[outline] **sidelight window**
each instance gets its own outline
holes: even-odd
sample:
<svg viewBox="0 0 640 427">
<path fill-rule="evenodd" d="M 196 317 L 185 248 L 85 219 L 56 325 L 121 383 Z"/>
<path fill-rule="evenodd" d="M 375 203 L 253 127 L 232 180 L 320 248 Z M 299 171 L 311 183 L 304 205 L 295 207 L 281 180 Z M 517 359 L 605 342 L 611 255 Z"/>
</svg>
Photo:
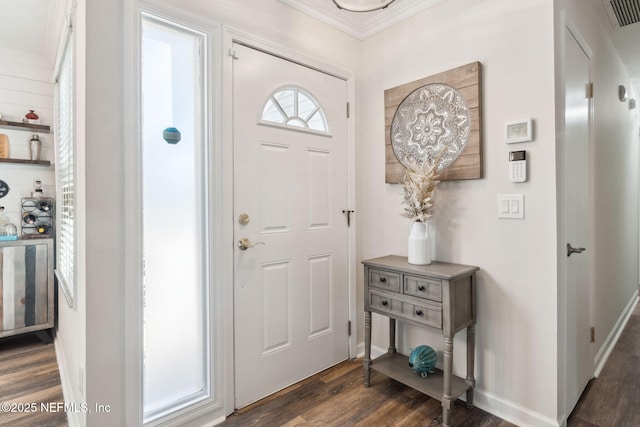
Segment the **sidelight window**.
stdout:
<svg viewBox="0 0 640 427">
<path fill-rule="evenodd" d="M 144 13 L 142 17 L 141 62 L 142 133 L 141 148 L 142 157 L 143 283 L 144 297 L 143 320 L 144 351 L 143 370 L 144 420 L 148 422 L 177 411 L 211 396 L 209 340 L 208 239 L 207 178 L 206 86 L 204 78 L 207 74 L 206 34 Z"/>
</svg>

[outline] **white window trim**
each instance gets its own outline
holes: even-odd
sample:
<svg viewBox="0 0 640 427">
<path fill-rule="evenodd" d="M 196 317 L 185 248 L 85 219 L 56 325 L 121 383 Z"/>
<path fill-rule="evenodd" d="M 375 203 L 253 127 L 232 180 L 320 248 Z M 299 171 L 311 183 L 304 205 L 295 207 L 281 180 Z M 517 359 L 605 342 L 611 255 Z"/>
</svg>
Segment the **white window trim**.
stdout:
<svg viewBox="0 0 640 427">
<path fill-rule="evenodd" d="M 67 28 L 59 60 L 56 68 L 55 91 L 55 145 L 56 167 L 56 221 L 57 225 L 56 248 L 56 265 L 55 274 L 69 307 L 75 308 L 77 243 L 76 232 L 77 225 L 75 215 L 77 208 L 76 203 L 75 160 L 75 140 L 74 123 L 75 111 L 74 104 L 75 84 L 73 76 L 74 72 L 73 31 L 71 23 Z M 69 110 L 68 137 L 67 146 L 61 146 L 63 134 L 60 119 L 60 80 L 65 66 L 69 67 Z M 62 181 L 66 181 L 66 187 L 71 189 L 72 204 L 65 204 Z M 71 219 L 70 230 L 71 236 L 67 239 L 64 234 L 66 229 L 65 224 L 69 223 Z M 65 149 L 71 152 L 68 157 L 62 158 L 62 153 Z M 70 163 L 65 169 L 65 163 Z"/>
</svg>

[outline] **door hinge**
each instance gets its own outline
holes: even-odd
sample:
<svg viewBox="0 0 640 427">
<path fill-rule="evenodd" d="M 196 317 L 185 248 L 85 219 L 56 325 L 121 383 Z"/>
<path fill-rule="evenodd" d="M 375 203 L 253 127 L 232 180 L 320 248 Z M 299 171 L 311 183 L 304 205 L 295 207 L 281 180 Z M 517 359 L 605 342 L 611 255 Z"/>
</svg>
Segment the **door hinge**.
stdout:
<svg viewBox="0 0 640 427">
<path fill-rule="evenodd" d="M 350 320 L 348 322 L 348 336 L 351 336 L 352 332 L 352 324 Z"/>
<path fill-rule="evenodd" d="M 595 327 L 591 327 L 590 330 L 590 341 L 591 343 L 595 343 Z"/>
<path fill-rule="evenodd" d="M 350 118 L 350 104 L 348 101 L 346 104 L 346 117 L 349 118 Z"/>
<path fill-rule="evenodd" d="M 231 58 L 235 60 L 239 59 L 240 58 L 236 55 L 236 51 L 234 49 L 230 48 L 229 47 L 228 54 Z"/>
<path fill-rule="evenodd" d="M 586 89 L 586 98 L 590 99 L 594 97 L 594 86 L 593 82 L 591 82 L 587 84 Z"/>
</svg>

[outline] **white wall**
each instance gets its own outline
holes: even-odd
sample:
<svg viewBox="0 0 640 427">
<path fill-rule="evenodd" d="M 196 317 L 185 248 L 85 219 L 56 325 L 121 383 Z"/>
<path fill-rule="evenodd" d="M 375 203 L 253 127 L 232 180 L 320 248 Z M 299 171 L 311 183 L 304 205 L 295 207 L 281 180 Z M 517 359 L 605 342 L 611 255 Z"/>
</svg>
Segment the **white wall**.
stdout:
<svg viewBox="0 0 640 427">
<path fill-rule="evenodd" d="M 357 94 L 358 174 L 359 260 L 389 254 L 406 255 L 408 220 L 401 216 L 402 187 L 384 183 L 384 90 L 405 83 L 475 61 L 482 62 L 483 84 L 484 179 L 441 183 L 436 198 L 436 213 L 431 228 L 435 234 L 435 259 L 479 266 L 476 346 L 477 405 L 521 425 L 552 425 L 556 418 L 556 250 L 555 151 L 553 23 L 553 6 L 548 0 L 525 0 L 514 2 L 495 0 L 449 0 L 365 41 Z M 534 119 L 535 141 L 508 147 L 504 142 L 504 122 L 529 117 Z M 497 219 L 497 194 L 520 193 L 525 195 L 525 220 Z M 529 180 L 522 185 L 508 181 L 508 152 L 526 148 L 529 161 Z M 401 351 L 408 352 L 410 347 L 426 343 L 439 350 L 443 348 L 441 336 L 407 328 L 402 333 Z M 465 373 L 465 334 L 461 333 L 454 342 L 454 372 Z M 386 324 L 374 316 L 374 345 L 386 348 Z M 357 283 L 362 283 L 362 269 Z"/>
<path fill-rule="evenodd" d="M 0 164 L 0 179 L 8 183 L 10 192 L 0 200 L 0 206 L 5 206 L 5 212 L 20 231 L 21 219 L 20 207 L 22 197 L 31 197 L 35 180 L 42 180 L 45 196 L 54 197 L 55 186 L 54 165 L 53 100 L 52 67 L 43 58 L 27 56 L 18 51 L 1 50 L 0 55 L 2 59 L 0 63 L 0 110 L 5 120 L 21 122 L 28 111 L 33 109 L 40 117 L 41 124 L 51 125 L 51 133 L 38 133 L 42 143 L 41 159 L 51 161 L 52 167 L 4 163 Z M 0 133 L 9 136 L 10 153 L 9 157 L 19 159 L 30 159 L 29 141 L 35 132 L 0 127 Z"/>
</svg>

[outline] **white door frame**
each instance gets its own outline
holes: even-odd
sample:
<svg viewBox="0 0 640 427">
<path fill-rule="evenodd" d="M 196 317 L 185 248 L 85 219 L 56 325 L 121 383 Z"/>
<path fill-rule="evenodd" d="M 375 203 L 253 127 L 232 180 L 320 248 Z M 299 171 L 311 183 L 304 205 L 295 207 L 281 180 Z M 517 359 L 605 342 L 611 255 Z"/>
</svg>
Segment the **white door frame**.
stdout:
<svg viewBox="0 0 640 427">
<path fill-rule="evenodd" d="M 566 250 L 564 212 L 565 208 L 564 179 L 566 171 L 561 167 L 557 167 L 556 182 L 558 206 L 557 214 L 558 218 L 557 250 L 558 280 L 558 342 L 558 393 L 557 397 L 558 405 L 558 418 L 560 426 L 566 426 L 569 414 L 567 410 L 567 368 L 571 362 L 567 356 L 567 321 L 566 310 L 568 302 L 566 276 Z M 569 31 L 590 60 L 594 54 L 576 26 L 567 15 L 566 10 L 561 10 L 558 32 L 559 38 L 559 73 L 556 74 L 561 84 L 557 87 L 556 100 L 557 109 L 556 114 L 557 127 L 556 164 L 561 166 L 565 155 L 565 122 L 566 58 L 566 42 L 565 31 Z M 591 98 L 589 110 L 589 139 L 588 143 L 589 157 L 589 170 L 594 171 L 593 144 L 594 127 L 593 112 L 593 100 Z M 594 286 L 592 278 L 587 284 L 587 288 L 589 303 L 589 316 L 590 324 L 594 325 Z M 593 174 L 589 174 L 588 192 L 591 196 L 589 202 L 589 211 L 594 212 L 593 199 L 594 190 Z M 587 243 L 589 248 L 595 248 L 593 233 Z M 590 270 L 589 277 L 594 278 L 593 263 L 590 263 Z M 593 229 L 593 215 L 590 215 L 588 226 Z"/>
<path fill-rule="evenodd" d="M 233 165 L 233 59 L 230 55 L 233 49 L 233 43 L 238 43 L 339 78 L 347 82 L 347 100 L 352 107 L 355 97 L 354 78 L 353 74 L 283 47 L 223 25 L 223 84 L 222 88 L 223 165 Z M 224 315 L 226 376 L 225 381 L 227 414 L 232 413 L 235 408 L 234 359 L 233 351 L 234 329 L 233 305 L 234 255 L 235 245 L 233 231 L 233 171 L 231 167 L 223 171 L 223 223 L 228 224 L 222 237 L 229 250 L 224 253 L 224 288 L 223 293 L 225 311 Z M 356 232 L 358 211 L 351 219 L 351 226 L 348 230 L 348 261 L 349 317 L 352 327 L 352 332 L 349 338 L 349 358 L 356 357 L 357 334 L 356 267 Z M 347 141 L 348 209 L 355 210 L 356 203 L 355 192 L 355 122 L 352 112 L 347 124 Z"/>
</svg>

